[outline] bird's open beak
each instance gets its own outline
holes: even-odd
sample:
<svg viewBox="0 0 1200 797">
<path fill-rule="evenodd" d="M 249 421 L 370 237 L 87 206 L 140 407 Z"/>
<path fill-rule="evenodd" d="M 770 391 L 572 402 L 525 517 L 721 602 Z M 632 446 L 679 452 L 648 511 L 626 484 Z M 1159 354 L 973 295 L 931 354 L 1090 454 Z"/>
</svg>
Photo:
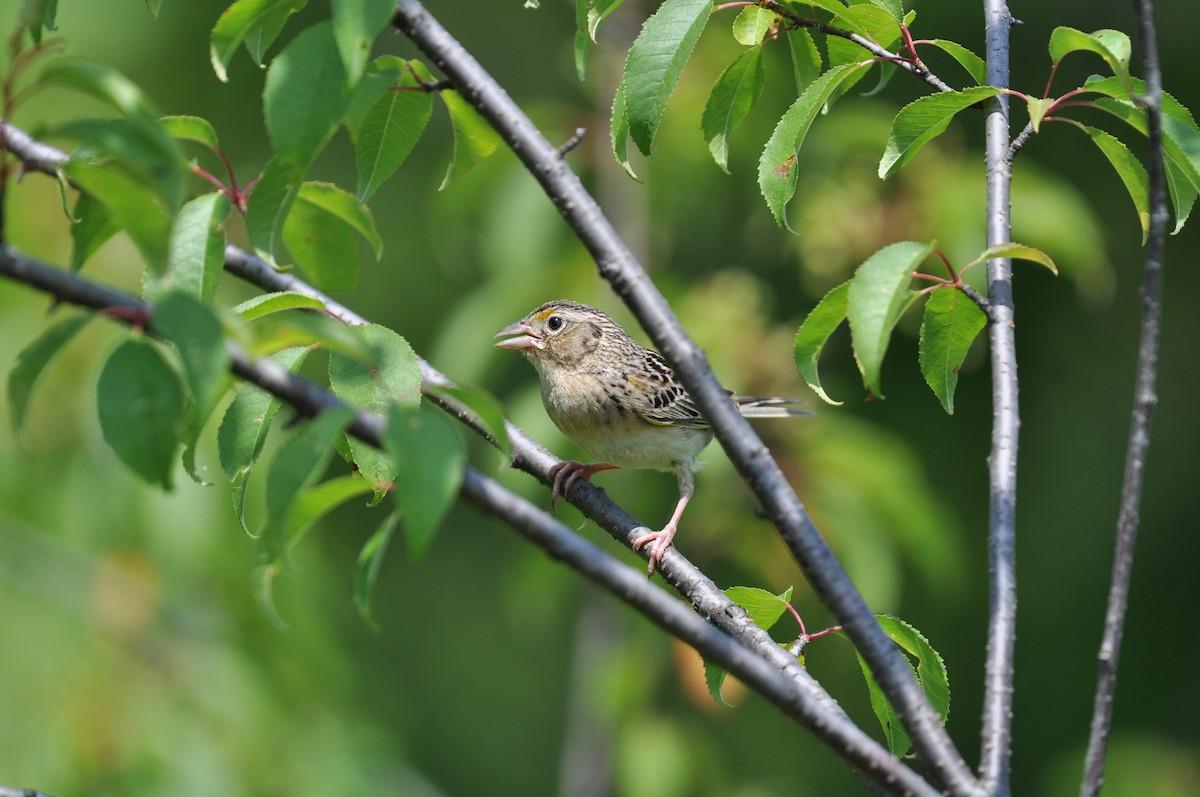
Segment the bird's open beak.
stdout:
<svg viewBox="0 0 1200 797">
<path fill-rule="evenodd" d="M 497 332 L 493 337 L 514 336 L 494 343 L 495 347 L 500 348 L 524 350 L 536 349 L 540 350 L 544 347 L 545 341 L 537 335 L 529 325 L 523 321 L 518 321 Z"/>
</svg>

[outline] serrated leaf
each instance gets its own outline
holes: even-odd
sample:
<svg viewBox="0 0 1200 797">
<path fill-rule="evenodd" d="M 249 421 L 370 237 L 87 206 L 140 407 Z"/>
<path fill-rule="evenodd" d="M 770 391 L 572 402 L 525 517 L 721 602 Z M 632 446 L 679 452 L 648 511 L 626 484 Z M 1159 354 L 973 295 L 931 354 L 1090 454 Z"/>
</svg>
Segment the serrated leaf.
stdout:
<svg viewBox="0 0 1200 797">
<path fill-rule="evenodd" d="M 778 18 L 774 12 L 758 6 L 747 6 L 738 14 L 733 24 L 733 36 L 738 43 L 747 46 L 755 46 L 761 43 L 768 31 Z"/>
<path fill-rule="evenodd" d="M 140 117 L 97 120 L 79 120 L 58 125 L 54 130 L 54 135 L 75 140 L 82 145 L 77 151 L 76 161 L 90 161 L 127 176 L 137 185 L 154 192 L 171 209 L 177 208 L 182 200 L 184 175 L 182 155 L 174 141 L 168 137 L 155 118 Z"/>
<path fill-rule="evenodd" d="M 901 30 L 893 14 L 886 10 L 861 3 L 849 6 L 844 6 L 835 1 L 827 4 L 835 15 L 834 24 L 846 28 L 887 49 L 893 49 L 901 37 Z M 825 42 L 830 66 L 863 63 L 870 55 L 856 43 L 843 37 L 827 36 Z M 839 98 L 854 89 L 857 84 L 869 74 L 869 69 L 864 70 L 850 76 L 833 90 L 826 101 L 825 112 L 829 110 Z M 867 61 L 868 66 L 873 62 Z"/>
<path fill-rule="evenodd" d="M 807 132 L 828 98 L 841 82 L 865 69 L 862 64 L 847 64 L 830 68 L 807 88 L 780 119 L 765 147 L 759 162 L 759 188 L 778 225 L 784 229 L 791 230 L 786 218 L 786 207 L 795 192 L 797 181 L 796 159 Z"/>
<path fill-rule="evenodd" d="M 245 521 L 244 507 L 245 493 L 250 471 L 261 453 L 274 417 L 280 405 L 280 400 L 255 386 L 243 382 L 223 417 L 217 433 L 219 460 L 223 471 L 234 488 L 233 496 L 235 511 L 244 531 L 251 533 Z M 292 372 L 300 367 L 310 350 L 303 346 L 274 353 L 266 359 Z"/>
<path fill-rule="evenodd" d="M 839 406 L 842 402 L 833 400 L 825 391 L 820 381 L 818 369 L 819 358 L 828 339 L 839 325 L 846 319 L 848 304 L 850 280 L 829 291 L 809 313 L 798 329 L 793 346 L 794 359 L 799 373 L 816 393 L 829 404 Z"/>
<path fill-rule="evenodd" d="M 705 680 L 709 693 L 718 704 L 723 707 L 732 709 L 734 706 L 725 700 L 722 693 L 722 688 L 728 674 L 725 669 L 704 659 Z"/>
<path fill-rule="evenodd" d="M 856 648 L 855 653 L 868 689 L 870 705 L 882 728 L 889 752 L 898 758 L 906 755 L 911 747 L 911 741 L 899 717 L 874 678 L 866 662 Z"/>
<path fill-rule="evenodd" d="M 184 408 L 184 395 L 177 376 L 153 343 L 143 338 L 131 338 L 118 345 L 108 357 L 101 371 L 97 388 L 97 403 L 101 430 L 107 443 L 130 470 L 144 480 L 168 490 L 172 487 L 174 461 L 180 445 Z"/>
<path fill-rule="evenodd" d="M 987 318 L 980 308 L 959 289 L 941 288 L 931 292 L 925 306 L 924 317 L 919 336 L 919 363 L 924 378 L 940 401 L 948 415 L 954 413 L 954 395 L 958 379 L 958 373 L 973 341 L 986 324 Z"/>
<path fill-rule="evenodd" d="M 999 88 L 980 86 L 957 92 L 944 92 L 920 98 L 901 109 L 894 120 L 885 151 L 878 170 L 879 177 L 886 179 L 910 161 L 925 144 L 946 130 L 952 120 L 959 112 L 999 93 Z"/>
<path fill-rule="evenodd" d="M 462 405 L 472 412 L 483 425 L 499 451 L 508 459 L 511 454 L 511 448 L 506 427 L 506 420 L 502 406 L 496 398 L 482 389 L 475 387 L 452 387 L 430 384 L 425 387 L 429 393 L 444 396 Z"/>
<path fill-rule="evenodd" d="M 922 43 L 937 47 L 945 52 L 957 61 L 968 73 L 975 82 L 981 85 L 986 82 L 986 65 L 984 60 L 965 47 L 953 41 L 944 39 L 929 39 Z"/>
<path fill-rule="evenodd" d="M 78 272 L 89 258 L 108 240 L 119 231 L 119 226 L 105 207 L 86 193 L 79 193 L 71 216 L 73 222 L 70 231 L 72 242 L 72 252 L 70 264 L 70 272 Z"/>
<path fill-rule="evenodd" d="M 237 0 L 222 13 L 210 33 L 210 58 L 215 73 L 222 82 L 228 82 L 227 69 L 239 46 L 245 44 L 255 63 L 261 66 L 263 54 L 278 35 L 289 17 L 307 4 L 307 0 Z"/>
<path fill-rule="evenodd" d="M 14 437 L 23 445 L 27 445 L 24 428 L 29 406 L 29 399 L 50 364 L 66 344 L 70 342 L 87 324 L 93 316 L 87 314 L 69 316 L 61 319 L 46 329 L 42 334 L 19 353 L 7 381 L 7 394 Z"/>
<path fill-rule="evenodd" d="M 1053 29 L 1049 42 L 1049 52 L 1053 63 L 1056 67 L 1067 54 L 1080 51 L 1091 52 L 1101 57 L 1127 90 L 1132 90 L 1132 83 L 1128 68 L 1132 48 L 1129 37 L 1121 31 L 1106 29 L 1098 30 L 1088 34 L 1070 27 L 1062 26 Z"/>
<path fill-rule="evenodd" d="M 802 28 L 786 32 L 785 37 L 788 43 L 790 56 L 798 95 L 802 93 L 821 73 L 823 65 L 823 58 L 809 30 Z"/>
<path fill-rule="evenodd" d="M 374 40 L 388 25 L 396 10 L 395 0 L 331 0 L 333 32 L 346 74 L 350 83 L 356 82 L 366 66 Z"/>
<path fill-rule="evenodd" d="M 315 286 L 323 291 L 352 290 L 358 282 L 359 268 L 354 231 L 363 236 L 372 247 L 377 259 L 382 255 L 382 242 L 369 209 L 356 201 L 353 195 L 329 183 L 305 182 L 300 188 L 283 228 L 284 241 L 296 261 L 306 272 Z"/>
<path fill-rule="evenodd" d="M 625 0 L 587 0 L 589 8 L 586 19 L 588 36 L 595 42 L 599 24 L 622 4 Z"/>
<path fill-rule="evenodd" d="M 573 42 L 573 48 L 576 77 L 582 84 L 586 79 L 587 65 L 590 54 L 595 44 L 583 29 L 575 31 Z M 576 0 L 582 3 L 583 0 Z"/>
<path fill-rule="evenodd" d="M 1134 204 L 1142 234 L 1143 245 L 1148 235 L 1150 218 L 1149 195 L 1149 176 L 1140 162 L 1121 141 L 1105 131 L 1090 126 L 1080 125 L 1081 129 L 1085 132 L 1113 167 Z"/>
<path fill-rule="evenodd" d="M 402 511 L 410 555 L 417 558 L 428 549 L 438 528 L 457 496 L 463 473 L 465 454 L 461 439 L 442 413 L 425 406 L 418 409 L 393 404 L 388 415 L 388 427 L 385 440 L 387 451 L 394 459 L 398 470 L 393 497 Z"/>
<path fill-rule="evenodd" d="M 211 123 L 200 116 L 164 116 L 160 122 L 165 133 L 175 139 L 199 143 L 215 152 L 219 152 L 219 143 L 217 133 Z"/>
<path fill-rule="evenodd" d="M 267 129 L 277 158 L 307 166 L 326 145 L 340 125 L 349 103 L 349 94 L 346 89 L 346 75 L 330 23 L 322 21 L 303 31 L 277 55 L 268 69 L 263 94 L 263 106 Z"/>
<path fill-rule="evenodd" d="M 647 156 L 651 154 L 655 135 L 669 99 L 711 14 L 713 7 L 711 0 L 666 0 L 646 22 L 630 48 L 626 61 L 622 81 L 631 137 L 640 151 Z"/>
<path fill-rule="evenodd" d="M 896 617 L 880 614 L 877 619 L 884 632 L 909 654 L 917 659 L 916 674 L 924 692 L 931 705 L 937 713 L 942 724 L 948 720 L 950 705 L 950 694 L 947 669 L 941 656 L 931 645 L 926 637 L 912 625 Z"/>
<path fill-rule="evenodd" d="M 351 406 L 384 415 L 392 404 L 414 409 L 420 404 L 421 373 L 416 355 L 406 340 L 394 331 L 382 326 L 373 324 L 352 328 L 375 353 L 375 359 L 366 364 L 335 352 L 331 354 L 329 364 L 330 387 L 336 395 Z M 387 454 L 354 438 L 348 440 L 352 458 L 360 472 L 376 490 L 383 491 L 397 478 L 397 465 Z"/>
<path fill-rule="evenodd" d="M 253 355 L 265 355 L 295 346 L 318 346 L 347 355 L 362 362 L 370 362 L 375 355 L 371 347 L 352 327 L 329 315 L 310 312 L 285 312 L 260 316 L 250 327 L 252 338 L 248 347 Z"/>
<path fill-rule="evenodd" d="M 1057 276 L 1059 272 L 1055 263 L 1049 255 L 1042 251 L 1031 246 L 1013 242 L 989 246 L 974 262 L 978 263 L 995 258 L 1009 258 L 1020 259 L 1040 264 L 1044 266 Z"/>
<path fill-rule="evenodd" d="M 276 156 L 269 161 L 249 198 L 246 219 L 247 228 L 253 245 L 269 260 L 273 260 L 276 249 L 282 239 L 284 223 L 300 190 L 307 167 L 289 161 Z"/>
<path fill-rule="evenodd" d="M 501 142 L 499 136 L 486 120 L 455 91 L 443 91 L 439 93 L 449 113 L 454 135 L 454 144 L 451 162 L 438 190 L 443 190 L 468 171 L 477 163 L 492 154 Z"/>
<path fill-rule="evenodd" d="M 357 197 L 359 202 L 366 202 L 383 183 L 392 176 L 412 151 L 431 118 L 433 100 L 428 92 L 420 90 L 385 90 L 368 103 L 360 115 L 355 116 L 351 132 L 355 145 L 358 178 Z M 416 86 L 416 79 L 407 68 L 397 70 L 397 79 L 391 82 L 399 86 Z M 411 67 L 424 72 L 424 67 L 414 60 Z M 408 64 L 400 59 L 394 59 L 401 65 Z"/>
<path fill-rule="evenodd" d="M 703 112 L 701 126 L 713 158 L 723 171 L 728 172 L 729 140 L 734 130 L 745 118 L 762 93 L 765 79 L 761 48 L 755 47 L 744 52 L 721 73 L 713 87 Z"/>
<path fill-rule="evenodd" d="M 1027 100 L 1026 104 L 1030 122 L 1035 133 L 1039 132 L 1041 123 L 1047 111 L 1058 101 L 1052 98 L 1037 98 L 1030 96 Z"/>
<path fill-rule="evenodd" d="M 792 594 L 792 587 L 779 596 L 758 587 L 735 586 L 724 590 L 725 595 L 732 601 L 746 610 L 749 618 L 759 627 L 768 631 L 778 620 L 786 610 Z"/>
<path fill-rule="evenodd" d="M 629 176 L 635 180 L 639 180 L 630 163 L 628 152 L 629 130 L 628 115 L 624 95 L 624 85 L 620 84 L 614 95 L 611 119 L 610 136 L 614 157 Z"/>
<path fill-rule="evenodd" d="M 371 609 L 371 594 L 389 544 L 401 515 L 400 510 L 393 510 L 374 532 L 364 545 L 359 554 L 355 574 L 353 590 L 353 599 L 360 616 L 374 629 L 378 628 Z"/>
<path fill-rule="evenodd" d="M 117 226 L 129 235 L 142 253 L 152 271 L 158 274 L 163 272 L 167 258 L 171 219 L 150 191 L 126 175 L 100 166 L 78 162 L 68 162 L 63 169 L 69 180 L 103 206 Z"/>
<path fill-rule="evenodd" d="M 225 195 L 213 192 L 193 199 L 182 206 L 173 223 L 168 249 L 167 272 L 176 288 L 208 303 L 213 299 L 223 267 L 225 242 L 224 225 L 231 210 L 231 204 Z"/>
<path fill-rule="evenodd" d="M 23 0 L 19 18 L 19 22 L 29 33 L 34 45 L 41 45 L 43 29 L 51 30 L 57 29 L 55 19 L 57 7 L 57 0 Z"/>
<path fill-rule="evenodd" d="M 867 389 L 876 397 L 883 398 L 880 386 L 880 374 L 883 360 L 894 327 L 900 316 L 913 300 L 913 293 L 908 289 L 915 267 L 933 251 L 930 244 L 907 241 L 892 244 L 880 249 L 859 267 L 851 281 L 848 293 L 847 317 L 850 324 L 852 347 Z"/>
<path fill-rule="evenodd" d="M 327 310 L 324 304 L 320 299 L 305 294 L 289 291 L 261 294 L 234 307 L 232 311 L 248 321 L 273 313 L 293 309 L 309 309 L 323 311 Z"/>
</svg>

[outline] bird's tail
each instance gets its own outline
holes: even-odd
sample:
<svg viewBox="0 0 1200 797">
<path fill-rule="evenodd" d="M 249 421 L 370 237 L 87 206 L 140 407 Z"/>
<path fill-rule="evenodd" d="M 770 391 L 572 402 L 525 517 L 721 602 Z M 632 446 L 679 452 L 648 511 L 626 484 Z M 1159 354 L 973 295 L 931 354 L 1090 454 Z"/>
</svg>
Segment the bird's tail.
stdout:
<svg viewBox="0 0 1200 797">
<path fill-rule="evenodd" d="M 801 409 L 793 406 L 806 403 L 804 400 L 790 398 L 766 397 L 732 396 L 732 400 L 742 415 L 749 418 L 776 418 L 809 415 L 815 414 L 811 410 Z"/>
</svg>

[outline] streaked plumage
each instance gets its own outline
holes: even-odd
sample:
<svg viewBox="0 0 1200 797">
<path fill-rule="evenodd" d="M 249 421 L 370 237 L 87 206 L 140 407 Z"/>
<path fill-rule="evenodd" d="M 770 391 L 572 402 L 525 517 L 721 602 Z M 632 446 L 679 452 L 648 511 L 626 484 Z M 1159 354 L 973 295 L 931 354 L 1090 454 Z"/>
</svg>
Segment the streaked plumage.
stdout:
<svg viewBox="0 0 1200 797">
<path fill-rule="evenodd" d="M 698 466 L 696 458 L 712 439 L 711 428 L 662 356 L 640 345 L 613 319 L 594 307 L 559 299 L 545 304 L 498 332 L 495 337 L 506 337 L 495 346 L 520 350 L 530 359 L 540 375 L 543 403 L 553 423 L 584 451 L 601 461 L 589 464 L 566 460 L 555 467 L 552 502 L 567 491 L 578 477 L 588 479 L 596 472 L 616 468 L 672 470 L 678 477 L 681 496 L 671 519 L 660 532 L 649 531 L 633 543 L 636 550 L 654 541 L 647 572 L 654 572 L 670 544 L 683 511 L 694 490 L 694 474 Z M 743 416 L 751 417 L 786 417 L 808 413 L 789 406 L 800 402 L 791 399 L 730 396 Z"/>
</svg>

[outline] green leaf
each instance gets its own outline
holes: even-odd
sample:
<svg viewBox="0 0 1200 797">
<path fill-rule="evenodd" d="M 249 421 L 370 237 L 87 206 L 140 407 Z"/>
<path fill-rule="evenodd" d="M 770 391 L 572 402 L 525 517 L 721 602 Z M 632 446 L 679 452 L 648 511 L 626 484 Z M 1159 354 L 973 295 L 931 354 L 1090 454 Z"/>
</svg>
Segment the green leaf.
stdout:
<svg viewBox="0 0 1200 797">
<path fill-rule="evenodd" d="M 410 554 L 415 557 L 423 554 L 431 544 L 434 535 L 455 499 L 462 479 L 465 456 L 462 442 L 456 431 L 442 413 L 425 406 L 418 410 L 393 404 L 388 415 L 388 427 L 385 440 L 387 451 L 394 459 L 398 472 L 392 495 L 404 514 L 405 528 Z"/>
<path fill-rule="evenodd" d="M 172 486 L 172 472 L 181 437 L 181 422 L 185 408 L 183 391 L 176 375 L 153 343 L 142 338 L 131 338 L 118 345 L 108 357 L 99 376 L 97 398 L 100 427 L 105 440 L 125 465 L 140 478 L 169 490 Z"/>
<path fill-rule="evenodd" d="M 587 0 L 589 7 L 587 14 L 587 32 L 592 41 L 596 41 L 597 32 L 600 24 L 606 18 L 622 4 L 625 0 Z"/>
<path fill-rule="evenodd" d="M 807 87 L 820 76 L 823 65 L 823 58 L 809 30 L 802 28 L 786 32 L 785 38 L 788 44 L 798 95 L 804 92 Z"/>
<path fill-rule="evenodd" d="M 78 272 L 89 258 L 109 239 L 119 231 L 119 227 L 103 205 L 86 193 L 80 193 L 77 198 L 73 213 L 71 230 L 72 248 L 70 267 L 71 272 Z"/>
<path fill-rule="evenodd" d="M 762 588 L 738 586 L 723 590 L 729 599 L 746 610 L 749 617 L 758 627 L 768 631 L 774 625 L 787 609 L 792 593 L 792 587 L 778 596 Z"/>
<path fill-rule="evenodd" d="M 41 75 L 40 83 L 68 87 L 107 104 L 124 116 L 152 120 L 156 120 L 160 114 L 139 87 L 115 69 L 107 65 L 75 58 L 62 58 L 48 63 Z"/>
<path fill-rule="evenodd" d="M 161 6 L 161 0 L 146 0 L 147 8 L 153 17 L 157 17 Z"/>
<path fill-rule="evenodd" d="M 323 311 L 327 310 L 324 303 L 319 299 L 305 294 L 289 291 L 258 295 L 234 307 L 233 312 L 239 315 L 245 320 L 249 321 L 273 313 L 293 309 L 309 309 Z"/>
<path fill-rule="evenodd" d="M 333 478 L 302 490 L 291 504 L 284 521 L 281 538 L 285 547 L 284 560 L 313 525 L 339 506 L 353 498 L 370 493 L 372 489 L 371 485 L 356 473 Z"/>
<path fill-rule="evenodd" d="M 738 43 L 747 46 L 755 46 L 761 43 L 773 24 L 778 20 L 778 16 L 772 11 L 756 6 L 749 6 L 744 8 L 735 19 L 733 26 L 733 36 Z"/>
<path fill-rule="evenodd" d="M 225 243 L 224 224 L 231 210 L 230 202 L 225 195 L 213 192 L 196 198 L 183 205 L 175 219 L 170 237 L 167 264 L 167 272 L 178 289 L 206 302 L 212 302 L 223 267 Z"/>
<path fill-rule="evenodd" d="M 69 180 L 103 206 L 115 224 L 128 234 L 141 251 L 152 271 L 161 275 L 166 265 L 171 221 L 167 213 L 148 190 L 124 174 L 104 167 L 80 162 L 68 162 L 63 169 Z"/>
<path fill-rule="evenodd" d="M 944 725 L 948 719 L 950 707 L 950 694 L 947 669 L 941 656 L 931 645 L 926 637 L 910 624 L 896 617 L 882 614 L 876 616 L 884 632 L 909 654 L 917 659 L 916 675 L 929 702 L 939 716 L 940 721 Z"/>
<path fill-rule="evenodd" d="M 850 283 L 847 311 L 854 353 L 867 388 L 875 397 L 883 398 L 880 386 L 880 373 L 884 356 L 894 327 L 900 316 L 914 298 L 908 288 L 914 269 L 933 251 L 930 244 L 907 241 L 892 244 L 880 249 L 859 267 Z"/>
<path fill-rule="evenodd" d="M 355 144 L 358 178 L 357 197 L 359 202 L 366 202 L 383 183 L 392 176 L 409 155 L 429 122 L 432 112 L 432 98 L 428 92 L 415 90 L 385 90 L 368 105 L 350 130 Z M 399 71 L 398 86 L 415 86 L 417 81 L 408 70 Z M 413 68 L 425 68 L 414 61 Z M 396 58 L 400 65 L 406 63 Z"/>
<path fill-rule="evenodd" d="M 272 259 L 282 237 L 285 221 L 299 191 L 307 168 L 276 156 L 269 161 L 249 198 L 246 221 L 250 238 L 255 248 L 265 255 L 267 259 Z"/>
<path fill-rule="evenodd" d="M 646 21 L 628 53 L 622 81 L 629 123 L 630 136 L 643 155 L 651 155 L 655 135 L 667 103 L 708 20 L 713 8 L 711 0 L 665 0 L 655 13 Z"/>
<path fill-rule="evenodd" d="M 477 163 L 492 154 L 500 144 L 500 138 L 493 128 L 455 91 L 443 91 L 439 94 L 449 113 L 454 135 L 454 148 L 451 162 L 438 190 L 443 190 L 468 171 Z"/>
<path fill-rule="evenodd" d="M 425 388 L 428 393 L 446 398 L 461 405 L 474 414 L 484 427 L 499 451 L 508 459 L 511 454 L 511 449 L 503 407 L 495 397 L 480 388 L 459 386 L 453 387 L 433 384 L 429 384 Z"/>
<path fill-rule="evenodd" d="M 273 559 L 283 560 L 287 552 L 289 519 L 298 496 L 315 482 L 327 469 L 336 450 L 336 442 L 345 427 L 351 422 L 354 413 L 349 407 L 330 408 L 293 430 L 279 447 L 269 466 L 265 495 L 267 522 L 260 544 L 262 550 L 268 552 Z"/>
<path fill-rule="evenodd" d="M 728 174 L 729 139 L 733 131 L 745 118 L 753 105 L 761 96 L 765 80 L 765 72 L 762 59 L 762 49 L 755 47 L 744 52 L 719 76 L 710 94 L 702 116 L 702 130 L 714 160 Z"/>
<path fill-rule="evenodd" d="M 78 150 L 76 160 L 97 163 L 128 176 L 138 185 L 155 192 L 170 209 L 178 208 L 183 195 L 184 163 L 180 150 L 155 119 L 140 117 L 99 120 L 84 120 L 65 123 L 55 128 L 54 134 L 81 142 L 84 146 Z"/>
<path fill-rule="evenodd" d="M 1097 128 L 1081 125 L 1081 129 L 1086 133 L 1101 152 L 1108 160 L 1121 180 L 1135 207 L 1142 233 L 1142 243 L 1144 244 L 1148 235 L 1150 218 L 1149 195 L 1149 177 L 1144 167 L 1122 142 L 1110 134 Z"/>
<path fill-rule="evenodd" d="M 306 182 L 301 187 L 283 227 L 284 241 L 296 261 L 306 272 L 315 286 L 324 291 L 351 290 L 357 285 L 359 271 L 356 245 L 353 233 L 358 232 L 371 244 L 377 259 L 382 255 L 382 243 L 368 207 L 357 203 L 353 195 L 329 183 Z"/>
<path fill-rule="evenodd" d="M 886 179 L 910 161 L 925 144 L 946 130 L 954 116 L 961 111 L 1001 92 L 998 88 L 982 86 L 967 89 L 959 92 L 944 92 L 920 98 L 904 107 L 894 119 L 887 146 L 878 171 L 880 177 Z"/>
<path fill-rule="evenodd" d="M 169 116 L 161 118 L 160 122 L 165 133 L 174 139 L 198 143 L 215 152 L 219 152 L 219 144 L 217 134 L 211 123 L 201 117 L 193 116 Z"/>
<path fill-rule="evenodd" d="M 208 417 L 223 391 L 230 364 L 230 359 L 221 323 L 211 308 L 187 293 L 177 291 L 165 295 L 155 305 L 152 328 L 175 347 L 179 353 L 192 398 L 189 410 L 190 425 L 197 428 Z"/>
<path fill-rule="evenodd" d="M 262 55 L 278 35 L 288 18 L 307 4 L 307 0 L 238 0 L 221 14 L 210 35 L 210 58 L 215 73 L 222 82 L 228 82 L 227 68 L 239 46 L 244 43 L 257 64 L 262 65 Z"/>
<path fill-rule="evenodd" d="M 1034 133 L 1039 132 L 1041 123 L 1046 113 L 1054 104 L 1058 100 L 1051 98 L 1045 98 L 1041 99 L 1030 96 L 1027 100 L 1027 111 Z"/>
<path fill-rule="evenodd" d="M 19 18 L 19 24 L 28 30 L 34 45 L 41 45 L 43 29 L 51 30 L 57 29 L 55 19 L 57 7 L 57 0 L 23 0 Z"/>
<path fill-rule="evenodd" d="M 355 82 L 364 71 L 374 40 L 388 25 L 396 10 L 395 0 L 331 0 L 333 32 L 346 74 L 350 83 Z"/>
<path fill-rule="evenodd" d="M 986 65 L 983 59 L 976 55 L 969 49 L 953 41 L 944 39 L 930 39 L 922 43 L 937 47 L 945 52 L 957 61 L 969 74 L 976 84 L 983 85 L 986 81 Z"/>
<path fill-rule="evenodd" d="M 700 124 L 713 158 L 724 173 L 728 173 L 730 162 L 730 138 L 762 94 L 762 88 L 766 74 L 763 69 L 762 58 L 762 48 L 756 47 L 747 50 L 729 65 L 717 80 L 708 98 Z"/>
<path fill-rule="evenodd" d="M 1040 264 L 1044 266 L 1057 276 L 1059 272 L 1055 263 L 1049 255 L 1042 251 L 1031 246 L 1013 242 L 990 246 L 973 262 L 977 263 L 996 258 L 1009 258 L 1020 259 Z"/>
<path fill-rule="evenodd" d="M 243 529 L 249 534 L 244 515 L 245 493 L 250 472 L 262 451 L 274 417 L 280 405 L 279 399 L 248 383 L 243 383 L 223 416 L 217 435 L 219 460 L 223 471 L 232 484 L 235 510 Z M 293 372 L 301 366 L 310 350 L 302 346 L 275 353 L 267 358 L 270 362 Z"/>
<path fill-rule="evenodd" d="M 940 401 L 948 415 L 954 413 L 954 395 L 958 379 L 958 373 L 973 341 L 986 324 L 987 318 L 981 309 L 959 289 L 940 288 L 931 292 L 925 306 L 924 317 L 919 336 L 919 365 L 926 381 Z"/>
<path fill-rule="evenodd" d="M 705 680 L 709 693 L 717 704 L 725 708 L 735 708 L 725 700 L 722 693 L 722 688 L 728 674 L 725 669 L 704 659 Z"/>
<path fill-rule="evenodd" d="M 404 338 L 386 327 L 374 324 L 352 328 L 376 354 L 375 359 L 366 364 L 335 352 L 331 354 L 329 364 L 330 385 L 336 395 L 351 406 L 384 415 L 392 404 L 414 409 L 420 404 L 421 373 L 415 352 Z M 397 477 L 397 466 L 385 453 L 354 438 L 348 440 L 353 460 L 362 474 L 377 491 L 384 491 Z"/>
<path fill-rule="evenodd" d="M 1103 59 L 1127 91 L 1132 90 L 1132 83 L 1128 68 L 1131 51 L 1131 42 L 1127 35 L 1117 30 L 1103 29 L 1087 34 L 1073 28 L 1063 26 L 1053 29 L 1049 42 L 1049 51 L 1052 61 L 1055 66 L 1069 53 L 1082 51 L 1094 53 Z"/>
<path fill-rule="evenodd" d="M 267 72 L 263 95 L 263 104 L 266 124 L 277 158 L 306 167 L 327 144 L 339 126 L 348 107 L 349 95 L 346 89 L 346 75 L 330 23 L 324 22 L 312 26 L 293 39 L 273 61 Z"/>
<path fill-rule="evenodd" d="M 342 353 L 364 362 L 370 362 L 374 355 L 372 348 L 354 329 L 341 321 L 325 314 L 301 311 L 297 312 L 275 313 L 261 316 L 251 325 L 252 339 L 248 347 L 253 355 L 263 355 L 296 346 L 319 346 Z"/>
<path fill-rule="evenodd" d="M 583 30 L 576 30 L 573 41 L 574 45 L 573 51 L 576 70 L 576 77 L 582 84 L 586 79 L 586 74 L 588 58 L 595 44 Z M 577 2 L 584 2 L 584 0 L 577 0 Z"/>
<path fill-rule="evenodd" d="M 821 384 L 818 369 L 819 358 L 827 341 L 834 331 L 846 318 L 850 285 L 847 281 L 829 291 L 809 313 L 798 329 L 794 343 L 793 351 L 795 363 L 800 374 L 814 391 L 827 403 L 837 406 L 842 404 L 828 396 Z"/>
<path fill-rule="evenodd" d="M 624 84 L 618 86 L 614 96 L 611 118 L 611 124 L 610 135 L 614 157 L 629 176 L 635 180 L 639 180 L 630 163 L 628 152 L 629 130 L 629 123 L 624 94 Z"/>
<path fill-rule="evenodd" d="M 359 554 L 355 574 L 353 589 L 353 599 L 360 616 L 373 628 L 377 629 L 378 625 L 373 617 L 371 606 L 371 593 L 378 576 L 386 552 L 401 515 L 400 510 L 395 510 L 388 515 L 363 546 Z"/>
<path fill-rule="evenodd" d="M 799 151 L 809 129 L 828 98 L 841 82 L 867 68 L 859 63 L 832 67 L 806 88 L 778 122 L 762 153 L 759 165 L 759 188 L 778 225 L 784 229 L 791 230 L 786 218 L 786 207 L 795 192 L 798 176 L 796 162 Z"/>
<path fill-rule="evenodd" d="M 863 3 L 848 6 L 843 6 L 836 2 L 830 2 L 827 7 L 835 14 L 834 24 L 848 29 L 885 48 L 892 49 L 901 39 L 901 31 L 894 14 L 887 10 Z M 830 67 L 852 64 L 861 64 L 871 56 L 856 43 L 842 37 L 828 36 L 825 41 Z M 825 112 L 842 96 L 850 91 L 870 72 L 867 68 L 850 76 L 833 90 L 826 101 Z M 867 67 L 873 62 L 867 61 Z"/>
<path fill-rule="evenodd" d="M 889 751 L 893 756 L 902 757 L 906 755 L 911 747 L 911 742 L 897 714 L 872 675 L 866 662 L 856 649 L 855 652 L 865 681 L 867 685 L 870 704 L 882 728 Z"/>
<path fill-rule="evenodd" d="M 14 437 L 23 445 L 27 445 L 24 428 L 29 406 L 29 399 L 49 365 L 59 353 L 91 319 L 91 314 L 67 316 L 46 329 L 42 334 L 19 353 L 15 364 L 9 375 L 7 386 L 7 394 Z"/>
</svg>

